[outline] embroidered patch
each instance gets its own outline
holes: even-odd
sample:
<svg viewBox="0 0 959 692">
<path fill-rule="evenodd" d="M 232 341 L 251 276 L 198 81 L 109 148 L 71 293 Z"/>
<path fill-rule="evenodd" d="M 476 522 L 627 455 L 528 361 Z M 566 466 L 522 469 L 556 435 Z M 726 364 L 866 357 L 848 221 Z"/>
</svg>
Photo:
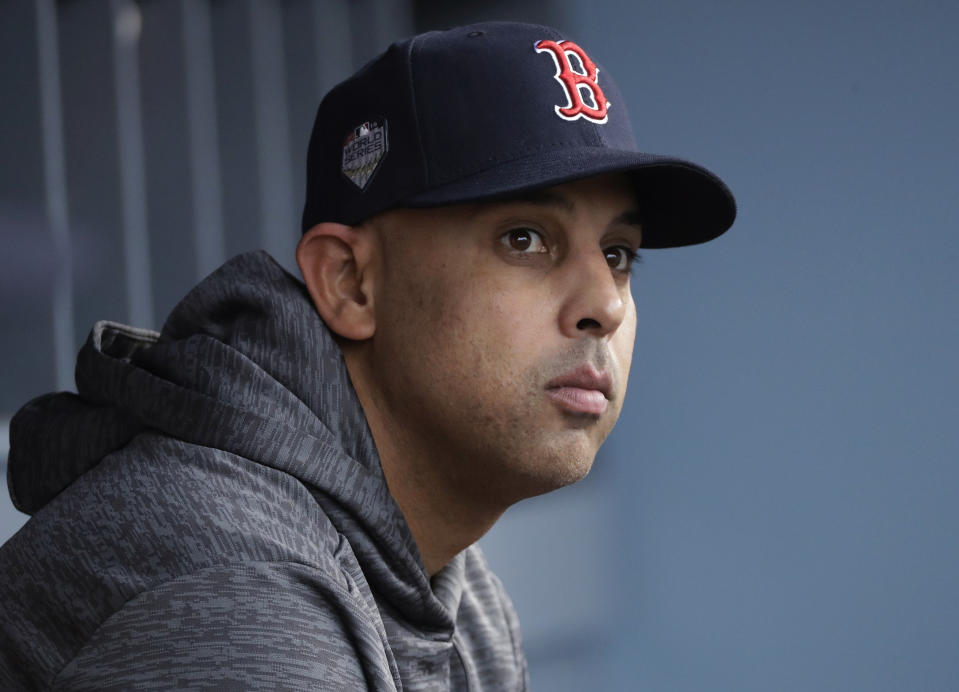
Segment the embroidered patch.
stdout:
<svg viewBox="0 0 959 692">
<path fill-rule="evenodd" d="M 385 119 L 366 121 L 353 130 L 344 140 L 341 171 L 361 190 L 365 190 L 388 151 L 387 123 Z"/>
<path fill-rule="evenodd" d="M 564 40 L 558 42 L 550 40 L 540 40 L 533 45 L 537 53 L 547 53 L 553 58 L 557 71 L 554 77 L 562 86 L 566 94 L 567 102 L 565 106 L 555 105 L 555 111 L 558 116 L 569 121 L 584 118 L 598 124 L 605 124 L 608 119 L 608 109 L 610 105 L 598 83 L 599 70 L 583 49 L 573 42 Z"/>
</svg>

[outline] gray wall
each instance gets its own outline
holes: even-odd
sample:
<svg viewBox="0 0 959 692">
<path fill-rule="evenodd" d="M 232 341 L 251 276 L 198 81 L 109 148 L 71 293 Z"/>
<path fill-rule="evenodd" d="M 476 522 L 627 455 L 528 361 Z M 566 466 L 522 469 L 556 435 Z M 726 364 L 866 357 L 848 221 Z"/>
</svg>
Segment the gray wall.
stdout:
<svg viewBox="0 0 959 692">
<path fill-rule="evenodd" d="M 0 394 L 0 410 L 9 413 L 27 396 L 72 383 L 72 355 L 96 319 L 113 319 L 158 329 L 170 308 L 198 280 L 230 256 L 262 246 L 291 268 L 303 195 L 305 150 L 315 110 L 323 92 L 371 56 L 375 47 L 413 29 L 412 5 L 396 2 L 209 0 L 66 0 L 11 0 L 0 8 L 4 117 L 0 135 L 4 163 L 0 177 L 0 233 L 10 251 L 1 257 L 4 299 L 2 362 L 17 362 Z"/>
<path fill-rule="evenodd" d="M 957 180 L 959 99 L 954 73 L 959 63 L 959 7 L 946 2 L 560 2 L 467 4 L 366 2 L 141 2 L 142 27 L 135 50 L 115 38 L 111 19 L 125 4 L 87 0 L 37 4 L 15 0 L 0 6 L 2 103 L 0 201 L 3 383 L 0 410 L 9 414 L 27 397 L 69 382 L 70 356 L 95 318 L 130 320 L 155 326 L 180 294 L 224 256 L 262 245 L 289 260 L 296 233 L 304 143 L 319 94 L 391 37 L 476 16 L 542 18 L 567 30 L 619 81 L 642 148 L 692 157 L 723 175 L 740 200 L 740 217 L 730 234 L 702 248 L 647 252 L 633 282 L 640 320 L 628 406 L 589 478 L 572 488 L 519 504 L 483 539 L 490 559 L 507 584 L 521 615 L 536 690 L 954 690 L 959 676 L 959 569 L 954 534 L 959 522 L 959 368 Z M 50 42 L 42 17 L 57 19 L 53 61 L 62 87 L 50 89 Z M 0 512 L 0 539 L 23 521 L 6 505 Z"/>
</svg>

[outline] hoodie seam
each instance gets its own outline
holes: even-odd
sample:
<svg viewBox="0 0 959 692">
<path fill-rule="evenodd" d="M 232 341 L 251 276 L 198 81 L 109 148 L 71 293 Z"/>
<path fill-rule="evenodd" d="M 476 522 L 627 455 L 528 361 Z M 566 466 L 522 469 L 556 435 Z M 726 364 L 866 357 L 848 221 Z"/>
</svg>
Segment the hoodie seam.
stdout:
<svg viewBox="0 0 959 692">
<path fill-rule="evenodd" d="M 476 672 L 472 661 L 463 654 L 465 647 L 458 633 L 454 633 L 451 639 L 452 647 L 460 661 L 461 666 L 462 666 L 468 692 L 479 686 L 474 683 L 476 679 Z"/>
<path fill-rule="evenodd" d="M 515 662 L 519 668 L 519 662 L 518 649 L 512 628 L 506 610 L 501 591 L 503 587 L 499 584 L 497 584 L 496 602 L 504 624 L 509 634 L 511 649 Z"/>
<path fill-rule="evenodd" d="M 496 601 L 502 618 L 509 635 L 514 664 L 517 670 L 522 670 L 524 667 L 521 657 L 521 649 L 517 644 L 516 638 L 514 635 L 514 629 L 510 621 L 504 599 L 505 588 L 495 574 L 491 574 L 497 587 Z M 521 681 L 521 689 L 526 691 L 525 681 Z"/>
</svg>

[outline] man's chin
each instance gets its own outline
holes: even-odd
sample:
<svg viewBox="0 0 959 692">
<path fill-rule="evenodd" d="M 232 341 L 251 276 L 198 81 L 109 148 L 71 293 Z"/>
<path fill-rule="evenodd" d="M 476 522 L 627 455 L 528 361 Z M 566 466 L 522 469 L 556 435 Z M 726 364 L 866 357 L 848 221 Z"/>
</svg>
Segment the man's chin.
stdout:
<svg viewBox="0 0 959 692">
<path fill-rule="evenodd" d="M 541 495 L 574 484 L 587 476 L 595 460 L 596 446 L 591 440 L 585 439 L 580 434 L 580 439 L 567 441 L 571 443 L 554 447 L 535 464 L 527 465 L 524 469 L 519 483 L 523 488 L 523 496 L 530 497 Z"/>
</svg>

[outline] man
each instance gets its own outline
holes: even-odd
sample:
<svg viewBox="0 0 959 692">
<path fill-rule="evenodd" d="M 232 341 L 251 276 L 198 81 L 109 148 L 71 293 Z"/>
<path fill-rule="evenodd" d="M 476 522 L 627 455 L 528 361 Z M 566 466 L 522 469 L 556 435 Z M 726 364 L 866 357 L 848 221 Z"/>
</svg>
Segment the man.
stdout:
<svg viewBox="0 0 959 692">
<path fill-rule="evenodd" d="M 618 416 L 625 391 L 636 324 L 629 272 L 637 249 L 700 243 L 726 231 L 736 214 L 731 194 L 715 176 L 695 164 L 636 152 L 620 93 L 582 48 L 546 26 L 488 23 L 422 35 L 397 44 L 327 95 L 319 109 L 308 155 L 308 190 L 298 255 L 302 284 L 261 253 L 236 257 L 193 290 L 173 311 L 160 334 L 99 322 L 77 360 L 77 395 L 51 394 L 24 406 L 11 425 L 10 489 L 16 505 L 35 516 L 0 552 L 0 686 L 30 689 L 270 688 L 275 689 L 525 689 L 527 675 L 516 618 L 507 597 L 474 544 L 510 504 L 582 479 Z"/>
</svg>

